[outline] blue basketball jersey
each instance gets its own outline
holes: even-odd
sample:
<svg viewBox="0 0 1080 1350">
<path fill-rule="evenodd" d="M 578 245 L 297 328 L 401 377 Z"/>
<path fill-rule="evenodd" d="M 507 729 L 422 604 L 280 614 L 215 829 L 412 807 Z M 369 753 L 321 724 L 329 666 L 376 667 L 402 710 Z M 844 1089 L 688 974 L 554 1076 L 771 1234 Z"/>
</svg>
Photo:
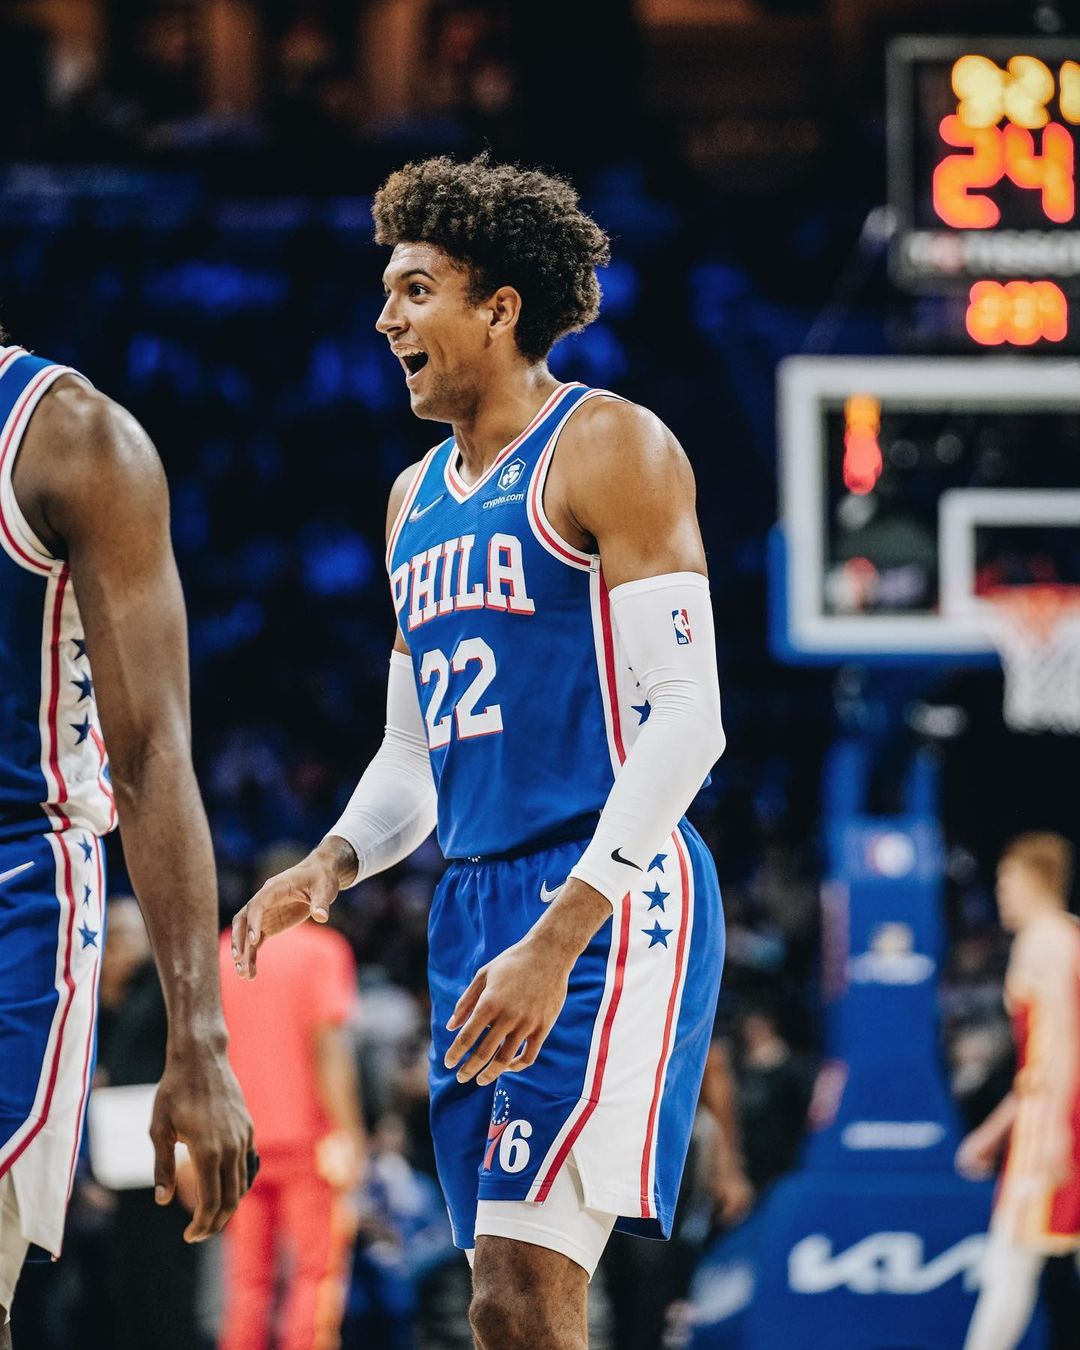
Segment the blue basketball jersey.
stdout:
<svg viewBox="0 0 1080 1350">
<path fill-rule="evenodd" d="M 470 486 L 462 480 L 453 436 L 433 448 L 424 459 L 392 528 L 386 556 L 393 602 L 412 659 L 438 794 L 438 838 L 446 856 L 463 858 L 510 852 L 531 844 L 589 834 L 649 707 L 623 656 L 610 620 L 608 595 L 598 556 L 575 548 L 557 534 L 544 513 L 543 488 L 561 429 L 586 399 L 617 396 L 573 382 L 558 387 L 523 432 L 501 451 L 482 478 Z"/>
<path fill-rule="evenodd" d="M 116 824 L 116 815 L 79 611 L 66 561 L 53 557 L 28 524 L 15 497 L 11 476 L 22 438 L 40 400 L 59 377 L 76 373 L 14 347 L 0 347 L 0 841 L 73 828 L 102 835 Z"/>
</svg>

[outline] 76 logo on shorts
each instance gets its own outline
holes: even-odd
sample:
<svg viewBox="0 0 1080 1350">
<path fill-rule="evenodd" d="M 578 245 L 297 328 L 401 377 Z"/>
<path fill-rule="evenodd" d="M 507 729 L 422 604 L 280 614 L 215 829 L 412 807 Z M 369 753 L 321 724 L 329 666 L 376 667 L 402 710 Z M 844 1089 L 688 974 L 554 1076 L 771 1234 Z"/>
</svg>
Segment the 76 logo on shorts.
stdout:
<svg viewBox="0 0 1080 1350">
<path fill-rule="evenodd" d="M 492 1117 L 487 1136 L 487 1146 L 483 1163 L 483 1171 L 491 1171 L 497 1149 L 499 1166 L 502 1170 L 511 1174 L 519 1172 L 527 1166 L 530 1156 L 530 1148 L 527 1142 L 533 1131 L 531 1123 L 524 1119 L 510 1120 L 510 1094 L 501 1085 L 496 1088 L 493 1104 Z"/>
</svg>

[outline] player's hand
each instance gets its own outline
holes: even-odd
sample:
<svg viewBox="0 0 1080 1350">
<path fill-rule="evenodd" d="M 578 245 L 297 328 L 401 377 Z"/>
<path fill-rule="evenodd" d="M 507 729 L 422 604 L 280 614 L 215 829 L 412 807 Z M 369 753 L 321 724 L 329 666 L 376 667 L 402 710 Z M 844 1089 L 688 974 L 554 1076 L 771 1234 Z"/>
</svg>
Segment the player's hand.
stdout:
<svg viewBox="0 0 1080 1350">
<path fill-rule="evenodd" d="M 975 1181 L 984 1180 L 993 1175 L 999 1151 L 999 1145 L 996 1139 L 977 1128 L 964 1138 L 956 1153 L 955 1164 L 958 1172 L 967 1179 Z"/>
<path fill-rule="evenodd" d="M 155 1199 L 160 1206 L 170 1203 L 177 1186 L 175 1148 L 177 1141 L 187 1144 L 195 1177 L 196 1202 L 193 1216 L 184 1233 L 186 1242 L 198 1242 L 221 1231 L 248 1189 L 248 1154 L 253 1150 L 253 1128 L 238 1084 L 224 1051 L 203 1044 L 184 1051 L 170 1050 L 155 1100 L 150 1130 L 155 1152 Z"/>
<path fill-rule="evenodd" d="M 741 1168 L 718 1169 L 714 1179 L 713 1196 L 717 1215 L 726 1226 L 733 1226 L 741 1221 L 752 1209 L 755 1198 L 754 1188 Z"/>
<path fill-rule="evenodd" d="M 364 1178 L 368 1151 L 366 1139 L 362 1133 L 343 1129 L 328 1134 L 317 1142 L 315 1150 L 316 1169 L 320 1177 L 334 1189 L 343 1192 L 353 1191 Z"/>
<path fill-rule="evenodd" d="M 565 1001 L 569 974 L 573 963 L 529 934 L 479 970 L 459 1000 L 446 1029 L 458 1031 L 443 1061 L 449 1069 L 458 1066 L 457 1079 L 463 1083 L 475 1078 L 480 1086 L 493 1082 L 503 1071 L 517 1072 L 533 1064 Z"/>
<path fill-rule="evenodd" d="M 330 907 L 344 885 L 349 885 L 357 870 L 356 856 L 344 841 L 332 838 L 324 841 L 302 862 L 269 879 L 234 918 L 232 928 L 232 956 L 237 971 L 243 978 L 254 979 L 257 973 L 257 952 L 263 941 L 310 918 L 318 922 L 327 922 Z"/>
<path fill-rule="evenodd" d="M 565 1001 L 569 976 L 575 962 L 612 912 L 609 901 L 579 878 L 570 877 L 527 935 L 479 970 L 457 1004 L 446 1029 L 458 1032 L 443 1062 L 450 1068 L 458 1067 L 457 1079 L 463 1083 L 475 1077 L 479 1085 L 491 1084 L 503 1071 L 518 1072 L 534 1063 Z"/>
</svg>

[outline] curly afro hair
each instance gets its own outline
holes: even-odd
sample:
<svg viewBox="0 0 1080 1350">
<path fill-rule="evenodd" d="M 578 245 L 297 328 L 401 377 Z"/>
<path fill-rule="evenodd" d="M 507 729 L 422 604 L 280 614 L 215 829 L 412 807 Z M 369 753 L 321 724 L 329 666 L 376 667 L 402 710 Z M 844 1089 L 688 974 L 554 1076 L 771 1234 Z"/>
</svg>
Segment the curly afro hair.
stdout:
<svg viewBox="0 0 1080 1350">
<path fill-rule="evenodd" d="M 471 272 L 470 301 L 477 303 L 503 285 L 513 286 L 523 299 L 516 331 L 517 345 L 528 360 L 544 359 L 558 338 L 587 326 L 598 314 L 601 292 L 595 269 L 609 261 L 609 238 L 579 207 L 577 194 L 567 182 L 541 171 L 492 163 L 486 153 L 462 164 L 444 156 L 411 163 L 391 175 L 376 195 L 373 208 L 376 243 L 392 246 L 402 242 L 428 243 L 439 248 Z"/>
</svg>

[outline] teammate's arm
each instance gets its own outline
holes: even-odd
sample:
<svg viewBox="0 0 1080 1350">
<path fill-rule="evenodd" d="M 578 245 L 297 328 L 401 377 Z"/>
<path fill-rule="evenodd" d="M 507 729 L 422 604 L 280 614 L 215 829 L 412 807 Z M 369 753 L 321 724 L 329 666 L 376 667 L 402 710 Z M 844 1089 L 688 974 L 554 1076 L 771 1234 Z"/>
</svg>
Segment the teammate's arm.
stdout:
<svg viewBox="0 0 1080 1350">
<path fill-rule="evenodd" d="M 334 1132 L 319 1145 L 322 1176 L 338 1189 L 346 1189 L 358 1183 L 366 1151 L 366 1135 L 363 1124 L 360 1082 L 347 1029 L 336 1023 L 326 1023 L 316 1029 L 314 1037 L 315 1072 L 318 1096 Z"/>
<path fill-rule="evenodd" d="M 640 876 L 683 815 L 724 746 L 712 620 L 703 547 L 696 517 L 694 480 L 688 461 L 672 433 L 646 409 L 599 398 L 582 408 L 566 427 L 544 495 L 554 525 L 598 548 L 621 646 L 652 710 L 613 785 L 592 841 L 555 900 L 528 935 L 478 972 L 456 1007 L 448 1027 L 459 1030 L 445 1060 L 461 1079 L 489 1083 L 505 1069 L 520 1070 L 533 1063 L 563 1004 L 571 967 L 629 887 L 635 869 Z"/>
<path fill-rule="evenodd" d="M 151 1130 L 156 1152 L 155 1189 L 159 1203 L 167 1203 L 175 1188 L 175 1142 L 188 1143 L 197 1177 L 198 1205 L 184 1236 L 194 1242 L 221 1230 L 246 1191 L 246 1154 L 252 1146 L 252 1126 L 227 1057 L 218 972 L 216 877 L 209 832 L 192 766 L 185 609 L 169 538 L 168 497 L 163 471 L 152 444 L 134 418 L 99 394 L 68 382 L 57 386 L 37 411 L 23 445 L 17 489 L 54 548 L 65 550 L 80 608 L 117 803 L 127 867 L 147 925 L 163 987 L 169 1026 L 165 1070 L 156 1097 Z"/>
<path fill-rule="evenodd" d="M 713 1192 L 717 1210 L 725 1223 L 734 1225 L 748 1213 L 754 1202 L 754 1190 L 747 1176 L 742 1153 L 734 1077 L 727 1048 L 722 1041 L 715 1040 L 709 1048 L 700 1094 L 701 1103 L 714 1119 L 712 1170 Z"/>
<path fill-rule="evenodd" d="M 431 832 L 435 825 L 436 803 L 425 730 L 407 648 L 399 628 L 391 655 L 387 694 L 387 717 L 383 743 L 361 778 L 341 818 L 315 849 L 301 862 L 269 880 L 237 915 L 233 924 L 233 955 L 238 973 L 245 978 L 255 978 L 260 943 L 310 917 L 321 923 L 328 919 L 330 906 L 341 890 L 406 858 Z M 390 495 L 387 518 L 388 537 L 419 466 L 413 465 L 399 476 Z"/>
<path fill-rule="evenodd" d="M 958 1149 L 955 1161 L 957 1169 L 963 1177 L 973 1180 L 982 1180 L 992 1175 L 1000 1156 L 1007 1144 L 1016 1118 L 1017 1100 L 1015 1093 L 1010 1091 L 981 1124 L 964 1138 Z"/>
</svg>

